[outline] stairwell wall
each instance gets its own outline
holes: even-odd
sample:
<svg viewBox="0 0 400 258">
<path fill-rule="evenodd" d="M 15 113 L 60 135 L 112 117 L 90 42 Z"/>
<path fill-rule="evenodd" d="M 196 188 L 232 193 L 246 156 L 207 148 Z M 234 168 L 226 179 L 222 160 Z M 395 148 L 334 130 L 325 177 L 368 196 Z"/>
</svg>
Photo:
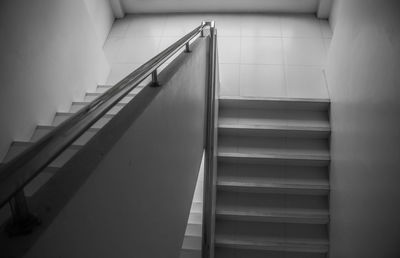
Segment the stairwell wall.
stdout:
<svg viewBox="0 0 400 258">
<path fill-rule="evenodd" d="M 332 133 L 331 144 L 332 163 L 331 168 L 331 193 L 330 258 L 367 258 L 380 257 L 391 258 L 400 257 L 399 241 L 400 237 L 400 186 L 400 143 L 400 75 L 399 71 L 400 63 L 400 5 L 399 1 L 365 0 L 337 0 L 337 9 L 336 26 L 329 53 L 327 69 L 327 79 L 332 103 L 331 110 Z"/>
<path fill-rule="evenodd" d="M 56 111 L 68 111 L 71 101 L 81 99 L 87 90 L 94 90 L 98 83 L 104 83 L 110 69 L 102 48 L 103 43 L 96 34 L 93 21 L 83 0 L 62 1 L 44 0 L 33 1 L 21 0 L 5 0 L 0 2 L 0 47 L 2 54 L 0 61 L 0 119 L 1 123 L 0 132 L 0 162 L 4 156 L 12 140 L 28 140 L 37 124 L 49 124 Z"/>
<path fill-rule="evenodd" d="M 149 0 L 145 1 L 141 0 L 120 0 L 123 8 L 126 13 L 157 13 L 170 12 L 174 13 L 179 12 L 253 12 L 282 12 L 305 13 L 316 13 L 318 8 L 319 0 L 270 0 L 266 1 L 254 0 L 205 0 L 201 1 L 197 0 Z"/>
</svg>

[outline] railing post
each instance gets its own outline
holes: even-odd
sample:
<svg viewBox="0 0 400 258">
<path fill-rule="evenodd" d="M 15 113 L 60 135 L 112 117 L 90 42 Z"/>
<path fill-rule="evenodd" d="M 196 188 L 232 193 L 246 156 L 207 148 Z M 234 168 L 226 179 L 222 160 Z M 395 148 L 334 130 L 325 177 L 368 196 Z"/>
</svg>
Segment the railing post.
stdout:
<svg viewBox="0 0 400 258">
<path fill-rule="evenodd" d="M 185 52 L 188 52 L 186 53 L 191 52 L 190 48 L 190 44 L 188 41 L 185 45 Z"/>
<path fill-rule="evenodd" d="M 18 236 L 23 235 L 30 234 L 36 226 L 40 225 L 40 220 L 35 216 L 30 213 L 28 207 L 26 198 L 22 189 L 15 194 L 15 196 L 9 201 L 12 215 L 11 219 L 6 226 L 6 230 L 9 236 Z"/>
<path fill-rule="evenodd" d="M 204 27 L 206 24 L 206 22 L 204 21 L 202 21 L 201 26 L 202 24 L 201 37 L 204 37 Z"/>
<path fill-rule="evenodd" d="M 156 68 L 151 74 L 152 81 L 151 86 L 156 87 L 160 86 L 158 79 L 158 75 L 157 70 Z"/>
</svg>

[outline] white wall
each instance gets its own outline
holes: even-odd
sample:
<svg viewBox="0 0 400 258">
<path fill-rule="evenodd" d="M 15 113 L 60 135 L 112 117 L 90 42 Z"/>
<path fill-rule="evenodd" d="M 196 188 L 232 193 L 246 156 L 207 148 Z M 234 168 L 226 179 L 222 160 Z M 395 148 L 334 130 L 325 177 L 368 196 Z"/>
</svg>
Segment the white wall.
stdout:
<svg viewBox="0 0 400 258">
<path fill-rule="evenodd" d="M 114 20 L 114 16 L 113 11 L 111 8 L 110 1 L 108 0 L 84 0 L 93 23 L 98 37 L 102 44 L 106 41 L 107 37 L 112 26 Z"/>
<path fill-rule="evenodd" d="M 317 13 L 317 17 L 321 19 L 328 19 L 331 12 L 331 9 L 333 0 L 319 0 L 319 3 Z"/>
<path fill-rule="evenodd" d="M 0 66 L 0 161 L 6 152 L 12 140 L 23 140 L 29 139 L 36 125 L 50 123 L 56 111 L 68 110 L 73 99 L 81 99 L 86 90 L 93 90 L 98 83 L 104 83 L 109 71 L 109 66 L 102 49 L 102 45 L 96 34 L 94 27 L 86 7 L 82 0 L 61 1 L 45 0 L 32 1 L 24 0 L 2 0 L 0 4 L 0 47 L 1 51 Z"/>
<path fill-rule="evenodd" d="M 333 129 L 332 140 L 331 197 L 330 258 L 395 258 L 400 256 L 400 145 L 400 8 L 400 1 L 382 0 L 339 0 L 336 26 L 329 53 L 327 69 L 327 79 L 332 101 L 332 123 Z"/>
<path fill-rule="evenodd" d="M 260 12 L 291 12 L 314 13 L 317 11 L 319 0 L 267 0 L 269 1 L 261 0 L 201 0 L 203 1 L 195 0 L 149 0 L 120 0 L 126 13 L 143 13 L 166 12 L 243 12 L 253 11 Z"/>
<path fill-rule="evenodd" d="M 331 8 L 329 18 L 329 22 L 333 32 L 334 32 L 338 19 L 338 9 L 340 0 L 332 0 Z"/>
</svg>

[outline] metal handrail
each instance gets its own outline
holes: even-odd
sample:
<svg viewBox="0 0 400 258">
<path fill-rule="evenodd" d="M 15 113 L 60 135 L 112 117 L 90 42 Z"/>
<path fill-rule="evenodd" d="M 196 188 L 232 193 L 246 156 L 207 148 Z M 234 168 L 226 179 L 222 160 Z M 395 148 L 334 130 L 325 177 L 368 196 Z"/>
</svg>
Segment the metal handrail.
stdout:
<svg viewBox="0 0 400 258">
<path fill-rule="evenodd" d="M 174 43 L 169 47 L 147 62 L 134 71 L 114 86 L 65 121 L 44 137 L 7 163 L 0 170 L 0 208 L 10 201 L 11 207 L 20 206 L 16 211 L 27 210 L 26 203 L 23 192 L 23 188 L 43 170 L 47 166 L 104 115 L 125 96 L 135 88 L 146 78 L 151 75 L 153 80 L 153 84 L 157 85 L 157 69 L 182 48 L 185 47 L 188 52 L 190 41 L 201 33 L 202 36 L 205 28 L 210 26 L 210 22 L 202 22 L 202 24 Z"/>
<path fill-rule="evenodd" d="M 215 113 L 219 111 L 216 108 L 216 98 L 217 76 L 217 33 L 214 22 L 211 22 L 210 27 L 210 36 L 208 65 L 208 81 L 206 110 L 206 129 L 205 152 L 205 163 L 203 203 L 203 223 L 202 256 L 204 258 L 210 258 L 214 257 L 214 233 L 215 227 L 214 223 L 215 209 L 215 192 L 216 164 L 215 155 L 216 132 L 215 134 L 216 118 Z"/>
</svg>

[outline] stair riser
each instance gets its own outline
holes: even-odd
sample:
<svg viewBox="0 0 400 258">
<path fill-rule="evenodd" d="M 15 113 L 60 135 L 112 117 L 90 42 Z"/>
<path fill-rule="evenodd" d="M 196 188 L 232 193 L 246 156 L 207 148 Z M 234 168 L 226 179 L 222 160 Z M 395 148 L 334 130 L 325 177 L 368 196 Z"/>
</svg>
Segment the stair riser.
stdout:
<svg viewBox="0 0 400 258">
<path fill-rule="evenodd" d="M 92 124 L 92 128 L 96 129 L 100 129 L 101 128 L 106 124 L 113 118 L 109 117 L 101 117 L 93 126 Z M 70 117 L 71 116 L 63 115 L 56 115 L 56 117 L 54 118 L 52 126 L 57 126 L 59 125 Z"/>
<path fill-rule="evenodd" d="M 217 214 L 216 216 L 218 220 L 240 221 L 259 222 L 281 223 L 289 223 L 310 224 L 318 224 L 325 225 L 329 223 L 329 219 L 327 218 L 320 219 L 316 218 L 315 219 L 305 218 L 295 218 L 279 216 L 262 217 L 252 216 L 241 216 L 227 215 Z"/>
<path fill-rule="evenodd" d="M 179 257 L 182 258 L 199 258 L 203 257 L 200 255 L 202 254 L 200 250 L 181 250 L 180 255 Z"/>
<path fill-rule="evenodd" d="M 322 101 L 324 102 L 313 100 L 307 101 L 301 100 L 299 101 L 291 99 L 284 99 L 286 100 L 278 99 L 272 99 L 264 100 L 250 99 L 244 100 L 219 98 L 219 107 L 222 109 L 260 109 L 268 111 L 269 110 L 298 110 L 321 111 L 328 111 L 330 105 L 329 101 Z"/>
<path fill-rule="evenodd" d="M 142 83 L 129 93 L 129 94 L 134 95 L 138 94 L 149 81 L 150 83 L 150 80 L 148 80 L 147 83 L 144 84 Z M 103 93 L 112 88 L 112 86 L 98 86 L 96 90 L 96 93 Z"/>
<path fill-rule="evenodd" d="M 182 249 L 187 250 L 201 250 L 202 240 L 202 238 L 197 236 L 185 236 L 184 239 L 182 246 Z"/>
<path fill-rule="evenodd" d="M 84 145 L 95 135 L 97 131 L 91 130 L 90 130 L 86 132 L 73 143 L 75 145 L 83 146 Z M 34 142 L 38 141 L 40 139 L 52 131 L 55 128 L 38 128 L 40 129 L 36 129 L 33 136 L 32 137 L 31 141 Z"/>
<path fill-rule="evenodd" d="M 293 195 L 277 194 L 260 193 L 238 192 L 228 192 L 220 191 L 217 195 L 217 209 L 227 207 L 237 207 L 250 210 L 256 210 L 266 208 L 279 209 L 290 208 L 302 211 L 309 211 L 311 214 L 317 212 L 319 213 L 324 212 L 328 213 L 328 196 Z"/>
<path fill-rule="evenodd" d="M 328 251 L 328 246 L 323 247 L 325 248 L 316 249 L 312 247 L 306 247 L 302 245 L 288 247 L 287 245 L 272 244 L 269 246 L 264 246 L 266 245 L 261 246 L 239 245 L 235 245 L 219 243 L 218 242 L 214 245 L 217 247 L 233 248 L 238 249 L 258 250 L 273 251 L 292 252 L 309 253 L 326 254 Z"/>
<path fill-rule="evenodd" d="M 188 224 L 186 229 L 185 234 L 187 236 L 194 236 L 201 237 L 202 235 L 202 224 Z"/>
<path fill-rule="evenodd" d="M 294 138 L 289 140 L 285 137 L 259 137 L 249 136 L 251 137 L 235 135 L 237 136 L 223 136 L 218 138 L 218 152 L 229 152 L 233 153 L 238 152 L 244 154 L 266 154 L 289 155 L 309 155 L 329 158 L 329 141 L 322 139 L 314 139 Z"/>
<path fill-rule="evenodd" d="M 276 188 L 254 187 L 247 187 L 239 186 L 241 187 L 231 186 L 227 186 L 217 185 L 218 192 L 219 191 L 226 191 L 241 192 L 262 193 L 283 194 L 290 194 L 307 195 L 311 195 L 324 196 L 329 194 L 329 190 L 308 189 L 292 188 Z"/>
<path fill-rule="evenodd" d="M 88 102 L 84 104 L 79 104 L 73 103 L 71 107 L 69 112 L 71 113 L 75 113 L 81 109 L 88 104 L 90 103 Z M 107 113 L 108 114 L 114 115 L 116 114 L 123 108 L 124 104 L 120 104 L 122 105 L 117 105 L 110 109 Z"/>
<path fill-rule="evenodd" d="M 256 164 L 279 165 L 308 166 L 325 167 L 330 164 L 330 160 L 327 158 L 321 158 L 317 157 L 313 158 L 309 157 L 301 157 L 293 158 L 275 155 L 276 156 L 264 157 L 260 157 L 240 156 L 242 157 L 222 154 L 218 156 L 218 161 L 229 163 L 233 163 Z"/>
<path fill-rule="evenodd" d="M 299 166 L 272 165 L 266 164 L 250 164 L 232 163 L 218 162 L 218 177 L 235 177 L 251 179 L 266 180 L 272 180 L 276 179 L 283 180 L 302 180 L 315 181 L 319 182 L 328 180 L 329 172 L 328 167 Z"/>
<path fill-rule="evenodd" d="M 218 133 L 220 137 L 227 136 L 238 136 L 243 137 L 247 136 L 268 137 L 279 137 L 300 138 L 323 139 L 327 139 L 330 135 L 330 131 L 324 130 L 303 130 L 299 129 L 297 130 L 291 129 L 293 130 L 287 129 L 272 129 L 274 128 L 266 129 L 252 129 L 244 128 L 246 129 L 239 128 L 241 129 L 235 128 L 228 128 L 219 128 Z"/>
<path fill-rule="evenodd" d="M 91 102 L 100 96 L 86 95 L 84 99 L 85 102 Z M 133 96 L 128 96 L 126 97 L 125 97 L 118 102 L 121 103 L 122 103 L 126 104 L 130 102 L 133 98 Z"/>
<path fill-rule="evenodd" d="M 296 244 L 307 244 L 307 241 L 312 239 L 315 244 L 323 244 L 327 243 L 328 232 L 326 225 L 310 224 L 285 223 L 256 222 L 221 220 L 217 220 L 215 229 L 216 235 L 216 239 L 220 239 L 223 236 L 242 236 L 246 239 L 246 236 L 251 236 L 255 239 L 294 239 Z"/>
<path fill-rule="evenodd" d="M 235 257 L 246 258 L 284 258 L 326 258 L 326 253 L 304 253 L 277 251 L 261 250 L 257 250 L 232 248 L 228 248 L 216 246 L 215 251 L 215 258 L 231 258 Z"/>
</svg>

